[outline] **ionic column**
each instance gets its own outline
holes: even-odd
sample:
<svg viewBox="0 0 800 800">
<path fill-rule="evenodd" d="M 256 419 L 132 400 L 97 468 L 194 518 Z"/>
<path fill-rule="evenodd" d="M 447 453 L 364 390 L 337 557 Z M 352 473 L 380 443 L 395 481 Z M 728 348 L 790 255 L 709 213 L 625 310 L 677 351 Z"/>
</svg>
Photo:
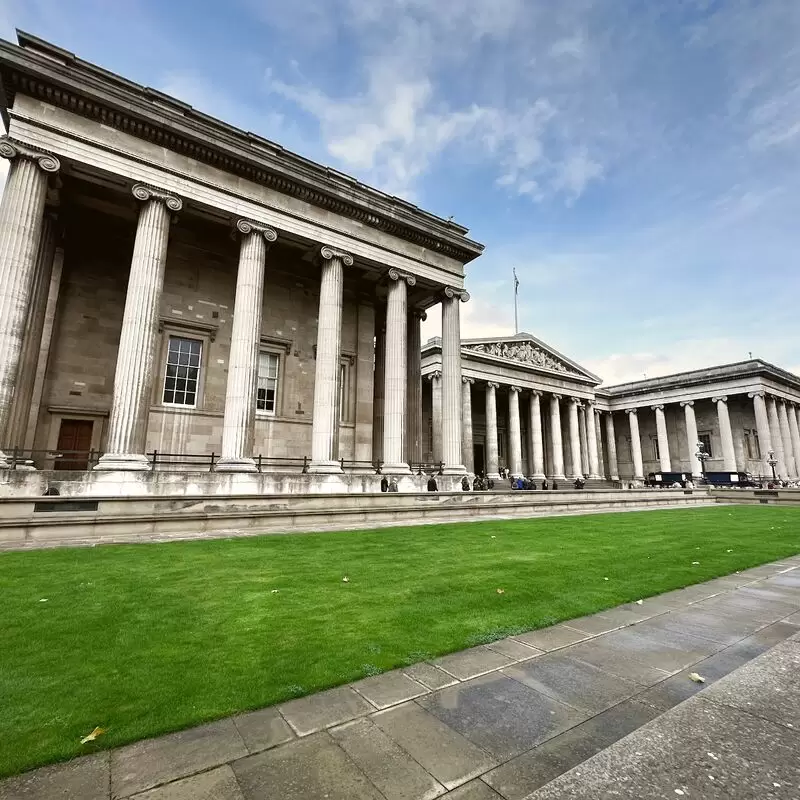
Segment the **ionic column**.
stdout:
<svg viewBox="0 0 800 800">
<path fill-rule="evenodd" d="M 334 474 L 342 472 L 338 454 L 339 396 L 344 266 L 352 266 L 354 262 L 351 254 L 326 246 L 320 248 L 321 275 L 316 354 L 316 361 L 313 406 L 311 460 L 308 469 L 310 473 Z M 405 317 L 402 328 L 405 334 Z"/>
<path fill-rule="evenodd" d="M 793 477 L 797 475 L 795 460 L 795 454 L 785 401 L 780 401 L 777 403 L 781 433 L 784 447 L 785 458 L 787 473 L 787 477 Z"/>
<path fill-rule="evenodd" d="M 24 447 L 33 399 L 35 381 L 41 346 L 56 247 L 56 214 L 47 212 L 44 216 L 35 265 L 34 280 L 31 292 L 30 311 L 26 323 L 15 386 L 12 415 L 6 433 L 5 442 L 16 447 Z"/>
<path fill-rule="evenodd" d="M 766 462 L 768 455 L 768 451 L 772 449 L 772 440 L 765 398 L 765 392 L 756 392 L 750 393 L 747 395 L 753 399 L 754 413 L 759 441 L 759 445 L 762 465 L 765 474 L 770 474 L 771 469 Z"/>
<path fill-rule="evenodd" d="M 541 412 L 541 391 L 534 390 L 531 394 L 530 405 L 530 424 L 532 447 L 532 464 L 531 469 L 533 478 L 540 480 L 545 479 L 544 464 L 544 449 L 542 425 Z"/>
<path fill-rule="evenodd" d="M 679 404 L 684 408 L 685 416 L 686 433 L 690 467 L 693 478 L 697 479 L 701 479 L 703 470 L 700 462 L 696 455 L 697 450 L 698 436 L 694 407 L 694 401 L 683 401 Z"/>
<path fill-rule="evenodd" d="M 579 430 L 578 409 L 578 405 L 580 401 L 572 396 L 569 400 L 569 433 L 572 474 L 572 478 L 582 477 L 581 466 L 581 454 Z"/>
<path fill-rule="evenodd" d="M 442 304 L 442 427 L 444 474 L 462 474 L 466 471 L 463 463 L 462 448 L 461 346 L 460 331 L 460 303 L 469 301 L 469 295 L 466 291 L 445 286 Z"/>
<path fill-rule="evenodd" d="M 385 386 L 385 308 L 376 309 L 374 357 L 373 410 L 372 453 L 373 462 L 377 463 L 383 461 L 383 417 L 384 405 L 383 394 Z"/>
<path fill-rule="evenodd" d="M 717 407 L 723 458 L 723 470 L 727 472 L 733 472 L 737 471 L 735 450 L 726 396 L 711 398 Z"/>
<path fill-rule="evenodd" d="M 562 395 L 552 394 L 550 401 L 550 425 L 552 449 L 552 457 L 553 473 L 552 478 L 559 479 L 565 479 L 564 470 L 564 460 L 561 430 L 560 401 Z"/>
<path fill-rule="evenodd" d="M 11 160 L 8 176 L 0 207 L 0 445 L 5 443 L 9 434 L 9 425 L 27 318 L 31 308 L 38 249 L 42 234 L 48 177 L 60 169 L 60 161 L 55 157 L 2 137 L 0 141 L 0 156 Z M 9 467 L 6 455 L 0 449 L 0 468 Z"/>
<path fill-rule="evenodd" d="M 498 435 L 497 422 L 496 389 L 499 388 L 499 383 L 488 382 L 486 386 L 486 451 L 487 477 L 491 478 L 496 480 L 500 478 L 499 473 Z"/>
<path fill-rule="evenodd" d="M 264 275 L 268 246 L 277 239 L 277 232 L 264 224 L 245 219 L 238 219 L 236 227 L 241 236 L 240 251 L 232 326 L 223 426 L 222 453 L 217 466 L 217 471 L 240 472 L 252 472 L 257 470 L 252 454 L 253 449 L 257 378 L 262 316 Z"/>
<path fill-rule="evenodd" d="M 443 461 L 442 438 L 442 387 L 441 372 L 437 370 L 427 375 L 431 385 L 432 442 L 431 443 L 432 457 L 434 462 L 438 464 Z"/>
<path fill-rule="evenodd" d="M 469 473 L 474 473 L 474 458 L 473 435 L 471 393 L 471 388 L 474 383 L 474 379 L 470 377 L 462 377 L 462 457 L 466 471 Z"/>
<path fill-rule="evenodd" d="M 795 460 L 795 477 L 800 477 L 800 426 L 798 426 L 797 411 L 796 407 L 792 404 L 787 403 L 787 410 L 790 432 Z"/>
<path fill-rule="evenodd" d="M 406 431 L 405 440 L 406 461 L 410 464 L 418 464 L 422 462 L 422 391 L 421 368 L 421 322 L 427 319 L 425 311 L 417 309 L 412 309 L 408 316 L 408 328 L 407 332 L 408 350 L 407 397 Z"/>
<path fill-rule="evenodd" d="M 631 443 L 632 457 L 634 469 L 634 480 L 643 481 L 644 477 L 643 463 L 637 409 L 626 409 L 627 415 L 628 413 L 631 438 Z"/>
<path fill-rule="evenodd" d="M 669 443 L 664 410 L 664 405 L 651 406 L 655 413 L 659 454 L 660 470 L 663 472 L 671 472 L 671 462 L 669 450 Z"/>
<path fill-rule="evenodd" d="M 771 441 L 777 462 L 776 467 L 778 477 L 787 477 L 787 472 L 785 456 L 776 401 L 774 397 L 768 395 L 767 400 L 767 408 L 769 423 Z"/>
<path fill-rule="evenodd" d="M 598 475 L 607 480 L 609 476 L 606 470 L 606 463 L 604 454 L 604 450 L 602 430 L 601 412 L 595 408 L 594 413 L 598 467 Z"/>
<path fill-rule="evenodd" d="M 388 474 L 410 474 L 409 466 L 403 459 L 403 441 L 404 419 L 406 411 L 407 367 L 407 286 L 415 286 L 416 278 L 412 275 L 392 268 L 388 271 L 389 287 L 387 302 L 384 407 L 383 473 Z"/>
<path fill-rule="evenodd" d="M 587 428 L 589 472 L 590 478 L 600 479 L 600 464 L 598 452 L 598 441 L 594 403 L 587 402 L 585 413 Z"/>
<path fill-rule="evenodd" d="M 585 476 L 589 474 L 588 439 L 588 429 L 586 409 L 582 403 L 578 403 L 579 436 L 581 455 L 581 474 Z"/>
<path fill-rule="evenodd" d="M 115 373 L 112 404 L 106 450 L 96 466 L 95 470 L 119 470 L 142 471 L 150 468 L 145 454 L 146 433 L 153 376 L 154 344 L 158 323 L 170 225 L 173 214 L 181 210 L 183 200 L 162 190 L 138 183 L 132 190 L 134 197 L 141 202 L 128 285 Z"/>
<path fill-rule="evenodd" d="M 512 477 L 522 477 L 522 452 L 521 429 L 519 406 L 519 395 L 522 389 L 517 386 L 509 386 L 509 443 L 510 471 Z"/>
<path fill-rule="evenodd" d="M 613 412 L 609 411 L 605 416 L 606 436 L 606 443 L 608 456 L 609 476 L 610 480 L 615 481 L 619 480 L 619 475 L 616 438 Z"/>
</svg>

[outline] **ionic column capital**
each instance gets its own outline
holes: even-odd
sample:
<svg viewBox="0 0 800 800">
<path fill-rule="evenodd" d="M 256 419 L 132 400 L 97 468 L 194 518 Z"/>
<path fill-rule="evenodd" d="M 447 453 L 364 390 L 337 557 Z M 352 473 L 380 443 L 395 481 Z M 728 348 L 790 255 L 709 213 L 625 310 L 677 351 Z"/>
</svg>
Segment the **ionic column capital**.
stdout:
<svg viewBox="0 0 800 800">
<path fill-rule="evenodd" d="M 329 245 L 321 245 L 319 252 L 319 256 L 324 260 L 338 259 L 346 266 L 352 266 L 354 262 L 353 256 L 348 252 L 340 250 Z"/>
<path fill-rule="evenodd" d="M 716 397 L 712 397 L 712 401 L 716 403 L 722 402 L 727 403 L 728 398 L 726 397 L 728 396 L 718 396 Z"/>
<path fill-rule="evenodd" d="M 501 386 L 500 385 L 499 383 L 489 381 L 489 382 L 486 384 L 488 388 L 497 389 Z"/>
<path fill-rule="evenodd" d="M 277 239 L 277 232 L 272 227 L 260 222 L 245 218 L 239 218 L 236 222 L 235 227 L 238 232 L 244 235 L 255 234 L 262 235 L 268 243 L 274 243 Z"/>
<path fill-rule="evenodd" d="M 520 393 L 522 390 L 522 388 L 518 386 L 512 385 L 510 386 L 509 387 L 509 391 L 512 393 Z"/>
<path fill-rule="evenodd" d="M 658 404 L 650 406 L 651 410 L 656 411 L 658 410 L 663 411 L 665 406 L 663 405 L 665 404 Z"/>
<path fill-rule="evenodd" d="M 765 398 L 766 394 L 763 390 L 761 391 L 757 391 L 748 393 L 748 397 L 752 399 L 753 398 L 759 397 L 763 399 Z"/>
<path fill-rule="evenodd" d="M 475 379 L 471 377 L 463 376 L 462 377 L 462 383 L 465 384 L 473 384 L 475 383 Z"/>
<path fill-rule="evenodd" d="M 466 302 L 469 301 L 470 297 L 469 293 L 465 290 L 447 286 L 443 290 L 444 296 L 450 299 L 457 298 L 462 302 Z"/>
<path fill-rule="evenodd" d="M 395 268 L 390 268 L 386 274 L 390 280 L 395 281 L 404 280 L 408 286 L 416 286 L 416 276 L 410 273 L 399 270 Z"/>
<path fill-rule="evenodd" d="M 427 321 L 427 312 L 423 309 L 411 309 L 410 316 L 414 317 L 418 319 L 422 322 Z"/>
<path fill-rule="evenodd" d="M 572 403 L 577 406 L 581 406 L 582 404 L 581 399 L 576 397 L 568 397 L 568 402 Z"/>
<path fill-rule="evenodd" d="M 440 379 L 442 374 L 440 370 L 436 370 L 426 375 L 428 380 L 432 381 Z"/>
<path fill-rule="evenodd" d="M 560 394 L 556 393 L 551 393 L 551 399 L 553 399 L 557 401 L 559 401 L 564 397 Z"/>
<path fill-rule="evenodd" d="M 638 413 L 638 409 L 636 408 L 629 408 L 624 410 L 626 414 L 631 415 L 637 415 Z"/>
<path fill-rule="evenodd" d="M 183 206 L 183 202 L 181 198 L 162 189 L 141 183 L 133 185 L 132 190 L 133 197 L 141 202 L 155 201 L 163 203 L 169 211 L 176 213 L 182 210 Z"/>
<path fill-rule="evenodd" d="M 14 140 L 7 136 L 0 137 L 0 157 L 11 160 L 22 158 L 36 163 L 39 168 L 48 173 L 55 173 L 59 171 L 61 166 L 60 161 L 56 156 L 48 152 L 40 150 Z"/>
<path fill-rule="evenodd" d="M 694 406 L 694 402 L 693 400 L 690 400 L 686 401 L 681 401 L 680 404 L 681 407 L 692 407 Z"/>
<path fill-rule="evenodd" d="M 531 390 L 531 396 L 534 397 L 541 397 L 542 395 L 542 391 L 536 389 L 532 389 L 534 390 Z"/>
</svg>

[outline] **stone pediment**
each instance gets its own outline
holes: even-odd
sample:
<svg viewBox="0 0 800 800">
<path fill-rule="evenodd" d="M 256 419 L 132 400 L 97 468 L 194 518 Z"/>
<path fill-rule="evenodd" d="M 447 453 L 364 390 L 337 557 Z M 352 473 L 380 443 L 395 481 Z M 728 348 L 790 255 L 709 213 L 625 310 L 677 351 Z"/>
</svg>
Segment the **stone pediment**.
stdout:
<svg viewBox="0 0 800 800">
<path fill-rule="evenodd" d="M 505 340 L 487 340 L 462 342 L 462 351 L 484 355 L 534 367 L 550 370 L 582 378 L 595 377 L 547 348 L 540 342 L 533 337 L 526 336 Z"/>
</svg>

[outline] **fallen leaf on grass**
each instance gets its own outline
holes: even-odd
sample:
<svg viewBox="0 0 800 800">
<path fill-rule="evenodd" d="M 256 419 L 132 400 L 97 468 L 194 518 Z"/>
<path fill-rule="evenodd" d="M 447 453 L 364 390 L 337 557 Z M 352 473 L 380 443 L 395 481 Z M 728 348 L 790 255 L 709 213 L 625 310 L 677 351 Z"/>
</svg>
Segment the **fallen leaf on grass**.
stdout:
<svg viewBox="0 0 800 800">
<path fill-rule="evenodd" d="M 342 582 L 349 582 L 349 577 L 347 576 L 345 576 L 342 578 Z"/>
<path fill-rule="evenodd" d="M 272 588 L 271 593 L 279 593 L 279 590 L 277 589 L 273 589 Z"/>
<path fill-rule="evenodd" d="M 48 598 L 43 598 L 39 600 L 40 604 L 42 602 L 48 602 Z"/>
<path fill-rule="evenodd" d="M 694 565 L 698 565 L 701 563 L 698 561 L 693 561 L 692 564 Z"/>
<path fill-rule="evenodd" d="M 108 731 L 107 730 L 99 727 L 95 727 L 92 732 L 80 739 L 80 742 L 82 745 L 95 740 L 101 735 Z"/>
<path fill-rule="evenodd" d="M 495 591 L 499 594 L 504 594 L 505 592 L 505 590 L 501 588 L 499 588 Z"/>
<path fill-rule="evenodd" d="M 705 678 L 694 672 L 689 674 L 689 679 L 696 683 L 705 683 Z"/>
<path fill-rule="evenodd" d="M 641 600 L 637 600 L 636 603 L 637 605 L 641 605 L 643 604 L 643 600 L 639 599 Z"/>
<path fill-rule="evenodd" d="M 608 581 L 609 579 L 608 577 L 604 577 L 604 581 Z"/>
</svg>

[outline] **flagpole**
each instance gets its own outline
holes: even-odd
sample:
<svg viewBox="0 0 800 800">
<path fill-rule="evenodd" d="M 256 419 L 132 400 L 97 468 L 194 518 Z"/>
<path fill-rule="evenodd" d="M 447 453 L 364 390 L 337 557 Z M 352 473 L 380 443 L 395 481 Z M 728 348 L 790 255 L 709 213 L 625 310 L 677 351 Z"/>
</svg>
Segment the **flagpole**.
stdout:
<svg viewBox="0 0 800 800">
<path fill-rule="evenodd" d="M 515 335 L 519 333 L 518 318 L 518 290 L 519 282 L 517 278 L 515 268 L 513 268 L 514 286 L 514 308 L 515 330 Z"/>
</svg>

